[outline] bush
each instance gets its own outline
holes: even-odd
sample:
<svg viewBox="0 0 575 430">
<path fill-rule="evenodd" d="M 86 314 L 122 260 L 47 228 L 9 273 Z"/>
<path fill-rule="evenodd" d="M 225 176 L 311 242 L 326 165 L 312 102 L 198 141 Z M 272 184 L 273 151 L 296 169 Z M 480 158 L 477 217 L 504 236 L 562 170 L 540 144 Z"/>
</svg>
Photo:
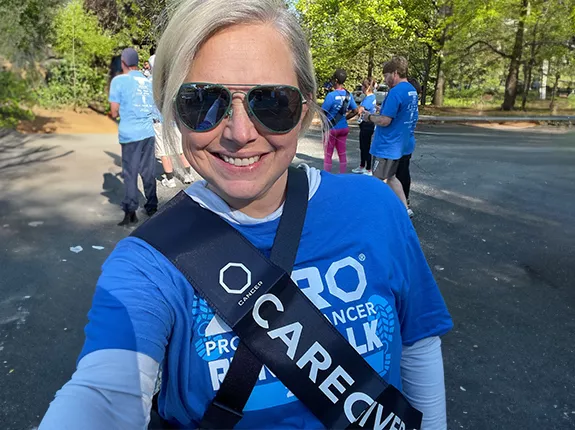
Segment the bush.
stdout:
<svg viewBox="0 0 575 430">
<path fill-rule="evenodd" d="M 46 81 L 38 90 L 38 98 L 40 106 L 51 108 L 65 106 L 72 106 L 85 107 L 94 102 L 105 104 L 107 101 L 105 90 L 107 82 L 107 75 L 101 70 L 90 67 L 84 64 L 76 65 L 75 74 L 73 65 L 65 61 L 50 67 L 47 72 Z"/>
<path fill-rule="evenodd" d="M 35 102 L 34 94 L 30 90 L 30 83 L 16 75 L 15 73 L 7 71 L 0 71 L 0 128 L 12 128 L 16 126 L 20 120 L 33 118 L 32 112 L 27 108 Z"/>
<path fill-rule="evenodd" d="M 108 75 L 108 64 L 118 43 L 113 36 L 101 28 L 95 15 L 83 9 L 83 0 L 71 0 L 63 5 L 57 12 L 54 23 L 54 49 L 56 53 L 62 60 L 50 66 L 47 71 L 46 83 L 38 89 L 39 103 L 44 106 L 51 107 L 68 106 L 72 105 L 82 107 L 95 103 L 106 107 L 107 99 L 105 92 Z"/>
</svg>

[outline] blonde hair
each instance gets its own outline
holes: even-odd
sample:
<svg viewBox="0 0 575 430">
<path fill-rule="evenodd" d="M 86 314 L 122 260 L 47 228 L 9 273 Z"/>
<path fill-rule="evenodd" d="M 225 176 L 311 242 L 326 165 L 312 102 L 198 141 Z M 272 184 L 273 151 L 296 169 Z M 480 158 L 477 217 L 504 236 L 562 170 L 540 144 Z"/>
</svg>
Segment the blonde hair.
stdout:
<svg viewBox="0 0 575 430">
<path fill-rule="evenodd" d="M 374 78 L 370 77 L 368 77 L 362 81 L 362 86 L 366 88 L 367 90 L 367 92 L 371 92 L 374 90 L 376 82 Z"/>
<path fill-rule="evenodd" d="M 175 116 L 173 101 L 186 77 L 193 60 L 203 43 L 217 32 L 227 27 L 243 24 L 272 24 L 286 41 L 293 55 L 294 67 L 298 82 L 298 86 L 307 101 L 308 110 L 303 120 L 301 134 L 307 130 L 315 113 L 319 111 L 316 101 L 316 81 L 308 42 L 295 16 L 288 11 L 283 0 L 184 0 L 178 2 L 178 6 L 173 11 L 172 16 L 160 40 L 157 50 L 154 70 L 153 89 L 155 102 L 167 125 Z M 173 127 L 163 127 L 165 140 L 171 147 L 177 136 Z"/>
</svg>

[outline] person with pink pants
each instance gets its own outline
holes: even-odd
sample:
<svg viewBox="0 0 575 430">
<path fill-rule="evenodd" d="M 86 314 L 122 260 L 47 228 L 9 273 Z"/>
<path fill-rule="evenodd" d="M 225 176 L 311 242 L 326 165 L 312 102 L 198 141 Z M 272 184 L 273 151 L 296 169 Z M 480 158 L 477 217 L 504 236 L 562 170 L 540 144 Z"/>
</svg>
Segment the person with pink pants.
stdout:
<svg viewBox="0 0 575 430">
<path fill-rule="evenodd" d="M 330 125 L 329 133 L 324 142 L 324 170 L 330 172 L 332 168 L 332 160 L 334 149 L 338 154 L 340 165 L 340 173 L 345 173 L 347 169 L 346 142 L 349 131 L 347 120 L 357 115 L 358 109 L 353 97 L 343 86 L 347 76 L 346 71 L 342 69 L 337 69 L 334 74 L 332 79 L 334 86 L 334 90 L 327 95 L 322 107 L 325 114 Z"/>
</svg>

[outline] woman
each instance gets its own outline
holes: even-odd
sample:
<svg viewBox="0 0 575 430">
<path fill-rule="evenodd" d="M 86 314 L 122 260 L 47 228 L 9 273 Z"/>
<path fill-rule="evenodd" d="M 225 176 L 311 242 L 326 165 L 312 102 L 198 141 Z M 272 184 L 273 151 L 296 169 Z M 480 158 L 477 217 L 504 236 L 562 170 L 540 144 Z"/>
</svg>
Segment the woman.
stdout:
<svg viewBox="0 0 575 430">
<path fill-rule="evenodd" d="M 324 170 L 331 173 L 333 153 L 336 149 L 339 159 L 339 169 L 340 173 L 346 173 L 347 169 L 347 164 L 346 143 L 349 132 L 349 127 L 347 121 L 357 115 L 358 109 L 351 93 L 343 87 L 347 77 L 346 71 L 342 69 L 337 69 L 332 77 L 333 85 L 333 90 L 326 97 L 322 105 L 322 110 L 325 114 L 330 125 L 329 132 L 324 142 Z"/>
<path fill-rule="evenodd" d="M 298 138 L 305 132 L 318 108 L 315 102 L 316 83 L 309 48 L 301 28 L 282 0 L 189 0 L 182 3 L 163 34 L 157 55 L 154 85 L 155 101 L 164 118 L 176 118 L 182 135 L 185 156 L 203 179 L 186 190 L 190 198 L 222 217 L 265 255 L 269 255 L 282 210 L 288 169 L 296 153 Z M 309 204 L 292 278 L 330 321 L 386 380 L 402 390 L 415 407 L 423 411 L 426 429 L 446 428 L 442 358 L 439 336 L 450 330 L 452 322 L 403 208 L 386 185 L 365 176 L 336 176 L 305 166 L 309 187 Z M 213 311 L 181 274 L 164 256 L 140 240 L 130 236 L 120 242 L 102 267 L 86 329 L 86 341 L 73 378 L 56 395 L 39 429 L 140 429 L 146 427 L 155 386 L 161 370 L 161 389 L 158 401 L 159 414 L 177 428 L 195 428 L 218 389 L 233 356 L 237 338 L 215 318 Z M 318 419 L 267 370 L 258 379 L 238 428 L 322 428 Z M 259 84 L 282 88 L 265 96 L 270 104 L 278 93 L 288 94 L 292 103 L 273 126 L 251 107 L 245 95 Z M 220 110 L 212 127 L 200 129 L 205 114 L 225 89 L 229 108 Z M 174 133 L 167 128 L 167 139 L 175 139 Z M 359 205 L 368 209 L 357 213 Z"/>
<path fill-rule="evenodd" d="M 363 121 L 360 124 L 360 133 L 359 137 L 360 147 L 360 166 L 352 170 L 353 173 L 364 174 L 372 177 L 371 166 L 371 156 L 370 152 L 371 140 L 376 126 L 371 122 Z M 372 78 L 366 78 L 362 83 L 362 91 L 365 95 L 365 96 L 360 105 L 358 111 L 360 118 L 366 113 L 375 114 L 377 106 L 375 94 L 372 92 L 375 87 L 375 80 Z"/>
</svg>

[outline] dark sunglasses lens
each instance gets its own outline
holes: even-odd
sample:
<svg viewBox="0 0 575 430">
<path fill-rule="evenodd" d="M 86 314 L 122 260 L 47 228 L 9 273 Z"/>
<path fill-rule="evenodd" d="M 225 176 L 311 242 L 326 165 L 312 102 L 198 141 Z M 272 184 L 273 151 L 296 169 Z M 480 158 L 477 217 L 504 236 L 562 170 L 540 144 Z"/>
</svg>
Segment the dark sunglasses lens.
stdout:
<svg viewBox="0 0 575 430">
<path fill-rule="evenodd" d="M 283 86 L 258 86 L 251 90 L 248 97 L 248 103 L 253 114 L 264 126 L 273 131 L 278 132 L 287 132 L 294 128 L 300 119 L 302 111 L 302 98 L 300 93 L 296 88 Z"/>
<path fill-rule="evenodd" d="M 230 93 L 223 87 L 218 85 L 184 84 L 180 89 L 176 98 L 176 107 L 179 118 L 189 129 L 196 131 L 208 131 L 215 127 L 222 119 L 230 103 Z"/>
</svg>

